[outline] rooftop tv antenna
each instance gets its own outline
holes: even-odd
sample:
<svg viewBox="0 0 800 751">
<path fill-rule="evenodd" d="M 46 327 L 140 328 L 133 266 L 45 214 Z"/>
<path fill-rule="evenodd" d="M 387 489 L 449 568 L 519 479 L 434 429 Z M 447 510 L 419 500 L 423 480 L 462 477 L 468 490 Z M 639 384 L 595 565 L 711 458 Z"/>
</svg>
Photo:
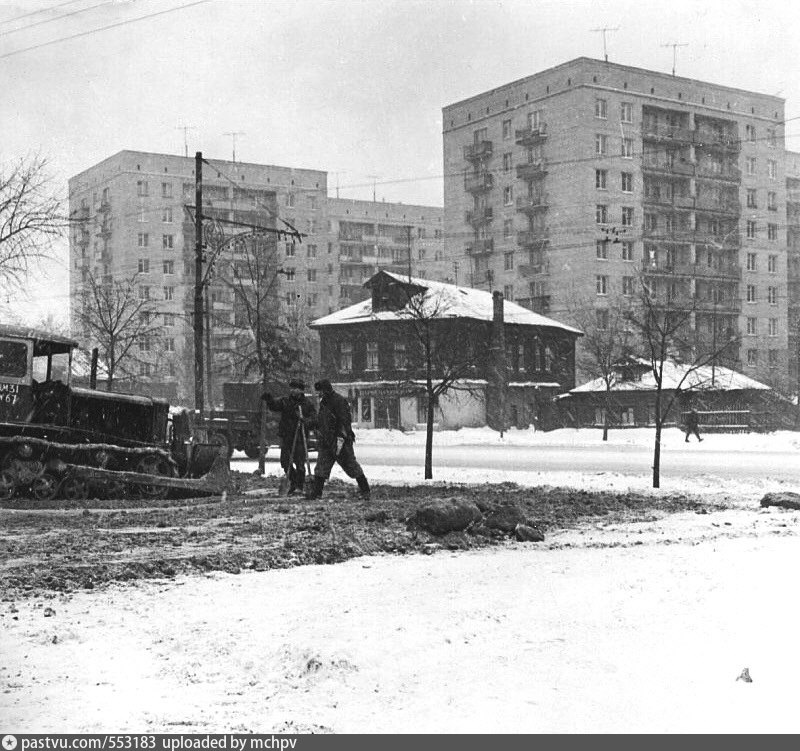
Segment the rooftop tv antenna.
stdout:
<svg viewBox="0 0 800 751">
<path fill-rule="evenodd" d="M 232 160 L 235 164 L 236 160 L 236 147 L 237 137 L 246 135 L 246 133 L 237 131 L 238 132 L 229 132 L 223 133 L 223 135 L 232 137 Z"/>
<path fill-rule="evenodd" d="M 197 130 L 194 126 L 183 125 L 179 125 L 174 129 L 183 131 L 184 137 L 184 156 L 188 158 L 188 130 Z"/>
<path fill-rule="evenodd" d="M 669 43 L 660 45 L 662 48 L 667 47 L 673 47 L 673 63 L 672 72 L 673 78 L 676 74 L 676 65 L 677 47 L 687 47 L 689 43 Z"/>
<path fill-rule="evenodd" d="M 612 32 L 620 30 L 620 27 L 602 27 L 600 28 L 593 29 L 589 31 L 596 32 L 601 32 L 603 36 L 604 61 L 608 62 L 607 45 L 607 40 L 606 36 L 607 32 Z"/>
<path fill-rule="evenodd" d="M 373 199 L 372 197 L 373 202 L 376 202 L 376 189 L 377 179 L 381 176 L 375 175 L 366 175 L 367 178 L 372 180 L 373 184 Z"/>
</svg>

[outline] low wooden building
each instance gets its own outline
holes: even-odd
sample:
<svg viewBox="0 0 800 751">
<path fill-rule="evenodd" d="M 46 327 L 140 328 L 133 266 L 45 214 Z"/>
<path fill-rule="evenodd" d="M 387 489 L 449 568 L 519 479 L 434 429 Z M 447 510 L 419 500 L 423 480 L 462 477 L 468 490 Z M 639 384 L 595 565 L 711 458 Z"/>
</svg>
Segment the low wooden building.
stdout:
<svg viewBox="0 0 800 751">
<path fill-rule="evenodd" d="M 701 431 L 712 432 L 769 431 L 779 429 L 796 429 L 796 407 L 768 386 L 733 370 L 720 366 L 709 365 L 696 368 L 673 361 L 665 361 L 662 388 L 662 404 L 671 403 L 664 424 L 682 426 L 687 413 L 693 408 L 698 412 Z M 563 425 L 567 427 L 602 427 L 606 424 L 613 428 L 649 427 L 655 425 L 655 405 L 656 383 L 649 360 L 633 358 L 615 368 L 609 391 L 603 378 L 598 378 L 574 388 L 556 400 Z"/>
<path fill-rule="evenodd" d="M 348 395 L 357 426 L 413 429 L 425 423 L 427 402 L 425 386 L 428 360 L 431 366 L 433 380 L 452 379 L 452 385 L 435 404 L 436 423 L 441 429 L 489 425 L 495 427 L 551 425 L 554 419 L 553 396 L 575 386 L 575 342 L 581 331 L 529 310 L 489 292 L 381 271 L 363 284 L 371 293 L 368 299 L 314 321 L 310 326 L 319 332 L 322 373 L 340 393 Z"/>
</svg>

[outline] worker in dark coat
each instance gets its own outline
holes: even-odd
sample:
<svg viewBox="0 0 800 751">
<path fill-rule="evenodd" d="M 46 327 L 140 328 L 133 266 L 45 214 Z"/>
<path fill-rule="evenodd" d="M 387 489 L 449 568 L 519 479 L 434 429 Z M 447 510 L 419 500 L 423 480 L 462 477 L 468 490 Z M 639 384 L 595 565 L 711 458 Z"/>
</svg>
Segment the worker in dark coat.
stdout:
<svg viewBox="0 0 800 751">
<path fill-rule="evenodd" d="M 692 433 L 697 437 L 698 441 L 702 441 L 699 432 L 699 417 L 697 412 L 695 409 L 691 409 L 686 417 L 685 424 L 685 442 L 689 442 L 689 438 Z"/>
<path fill-rule="evenodd" d="M 361 467 L 356 459 L 353 446 L 355 439 L 355 435 L 352 429 L 352 419 L 349 404 L 345 398 L 334 391 L 330 381 L 323 379 L 315 383 L 314 387 L 320 396 L 319 409 L 317 421 L 318 456 L 314 471 L 313 485 L 307 489 L 306 495 L 308 499 L 320 498 L 325 482 L 329 477 L 334 464 L 338 463 L 347 475 L 357 481 L 360 498 L 369 499 L 370 487 Z"/>
<path fill-rule="evenodd" d="M 290 390 L 288 396 L 276 399 L 269 393 L 264 393 L 262 397 L 271 411 L 280 413 L 278 433 L 281 448 L 280 465 L 290 480 L 289 494 L 303 489 L 305 478 L 305 467 L 307 459 L 308 429 L 316 420 L 316 407 L 305 395 L 305 384 L 298 380 L 290 380 L 289 385 Z M 303 424 L 302 429 L 305 436 L 305 442 L 298 426 L 302 415 Z"/>
</svg>

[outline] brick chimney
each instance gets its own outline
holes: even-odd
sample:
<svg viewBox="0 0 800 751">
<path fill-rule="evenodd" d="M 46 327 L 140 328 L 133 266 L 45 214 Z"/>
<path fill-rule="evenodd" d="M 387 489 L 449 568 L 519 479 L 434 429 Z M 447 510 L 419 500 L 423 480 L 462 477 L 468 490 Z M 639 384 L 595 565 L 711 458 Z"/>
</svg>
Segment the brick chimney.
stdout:
<svg viewBox="0 0 800 751">
<path fill-rule="evenodd" d="M 503 294 L 498 291 L 493 291 L 493 317 L 491 327 L 491 340 L 490 345 L 491 359 L 489 371 L 487 394 L 487 424 L 502 433 L 506 428 L 507 374 L 506 351 L 504 317 L 504 301 Z"/>
</svg>

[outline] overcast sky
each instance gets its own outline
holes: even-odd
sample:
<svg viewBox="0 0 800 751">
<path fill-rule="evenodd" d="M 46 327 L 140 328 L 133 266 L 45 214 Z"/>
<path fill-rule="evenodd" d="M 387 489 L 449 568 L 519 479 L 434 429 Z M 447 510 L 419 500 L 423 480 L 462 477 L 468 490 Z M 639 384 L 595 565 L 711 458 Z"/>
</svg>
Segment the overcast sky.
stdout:
<svg viewBox="0 0 800 751">
<path fill-rule="evenodd" d="M 678 49 L 677 74 L 787 98 L 786 118 L 800 117 L 800 81 L 798 77 L 800 5 L 712 0 L 554 2 L 538 0 L 208 0 L 21 0 L 0 0 L 0 86 L 5 95 L 0 162 L 38 151 L 49 158 L 55 179 L 66 189 L 67 178 L 123 148 L 183 154 L 185 134 L 177 127 L 188 124 L 188 153 L 202 150 L 207 158 L 231 158 L 232 138 L 224 133 L 238 131 L 238 160 L 328 170 L 331 193 L 338 180 L 342 197 L 371 198 L 374 177 L 379 200 L 442 205 L 441 106 L 580 56 L 603 58 L 602 35 L 591 30 L 603 26 L 620 28 L 607 36 L 610 61 L 670 73 L 673 50 L 660 45 L 675 42 L 689 45 Z M 800 122 L 787 123 L 787 147 L 800 150 Z M 53 289 L 48 294 L 55 301 L 65 293 Z"/>
</svg>

